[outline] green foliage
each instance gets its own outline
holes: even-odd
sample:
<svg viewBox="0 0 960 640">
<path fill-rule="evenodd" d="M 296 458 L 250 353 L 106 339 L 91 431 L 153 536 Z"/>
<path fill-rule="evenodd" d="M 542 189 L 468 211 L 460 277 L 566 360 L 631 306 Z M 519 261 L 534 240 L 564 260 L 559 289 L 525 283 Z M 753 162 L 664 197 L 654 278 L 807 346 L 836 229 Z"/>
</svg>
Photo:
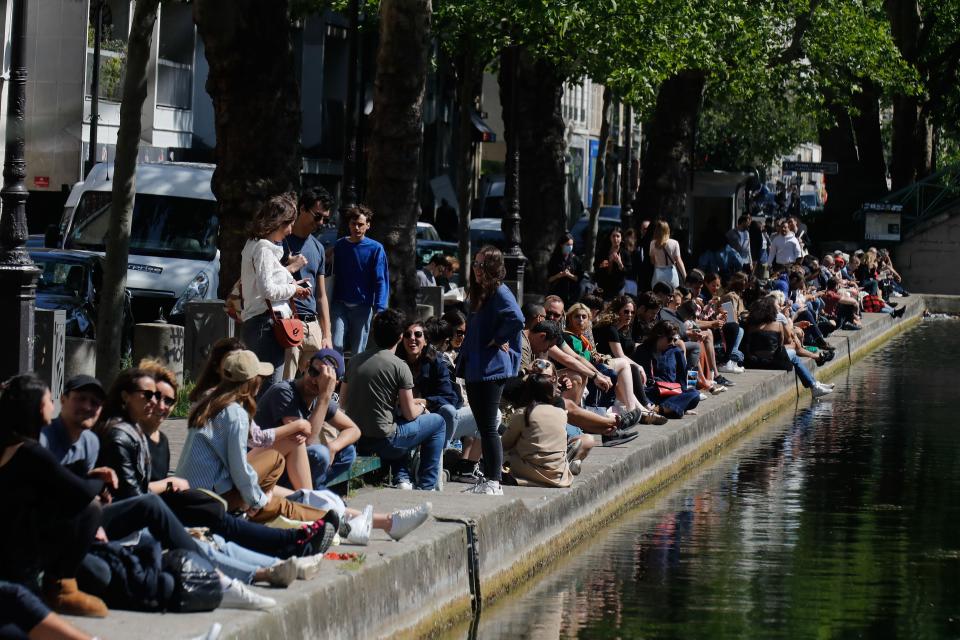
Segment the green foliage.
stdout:
<svg viewBox="0 0 960 640">
<path fill-rule="evenodd" d="M 188 417 L 190 409 L 190 402 L 189 397 L 196 385 L 195 381 L 185 378 L 183 383 L 178 390 L 177 397 L 177 401 L 170 415 L 175 418 L 184 418 Z"/>
<path fill-rule="evenodd" d="M 798 143 L 815 139 L 817 133 L 814 119 L 800 107 L 797 101 L 776 88 L 762 92 L 756 92 L 748 97 L 723 91 L 723 85 L 716 84 L 711 89 L 702 112 L 698 131 L 697 148 L 698 168 L 725 170 L 739 170 L 747 168 L 768 166 L 775 158 L 792 150 Z"/>
</svg>

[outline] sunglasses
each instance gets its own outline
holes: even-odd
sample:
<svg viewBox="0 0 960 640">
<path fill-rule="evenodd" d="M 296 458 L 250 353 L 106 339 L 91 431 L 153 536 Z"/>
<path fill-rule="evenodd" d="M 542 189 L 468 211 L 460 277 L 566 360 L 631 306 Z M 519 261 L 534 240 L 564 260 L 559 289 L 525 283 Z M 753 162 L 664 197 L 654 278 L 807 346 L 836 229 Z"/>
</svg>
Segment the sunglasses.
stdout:
<svg viewBox="0 0 960 640">
<path fill-rule="evenodd" d="M 542 359 L 536 359 L 532 364 L 532 368 L 538 371 L 545 371 L 552 368 L 552 363 L 546 360 Z"/>
<path fill-rule="evenodd" d="M 160 403 L 166 407 L 173 407 L 176 403 L 176 398 L 168 396 L 163 396 L 161 395 L 159 399 Z"/>
<path fill-rule="evenodd" d="M 321 371 L 317 369 L 312 365 L 311 365 L 307 367 L 306 373 L 311 377 L 316 377 L 320 375 Z"/>
<path fill-rule="evenodd" d="M 408 331 L 404 333 L 404 338 L 410 339 L 415 338 L 417 339 L 422 338 L 424 334 L 423 331 Z"/>
<path fill-rule="evenodd" d="M 140 389 L 133 392 L 139 394 L 147 401 L 154 400 L 161 401 L 163 395 L 159 391 L 155 391 Z"/>
<path fill-rule="evenodd" d="M 312 213 L 313 217 L 316 222 L 326 222 L 329 218 L 328 214 L 321 212 L 315 212 L 317 213 Z"/>
</svg>

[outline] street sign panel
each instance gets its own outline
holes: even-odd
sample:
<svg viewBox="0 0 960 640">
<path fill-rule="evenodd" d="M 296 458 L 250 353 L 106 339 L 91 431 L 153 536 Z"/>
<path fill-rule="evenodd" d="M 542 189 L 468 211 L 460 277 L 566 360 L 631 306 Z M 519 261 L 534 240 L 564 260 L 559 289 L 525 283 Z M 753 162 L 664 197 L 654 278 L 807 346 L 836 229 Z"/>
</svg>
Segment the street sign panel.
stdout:
<svg viewBox="0 0 960 640">
<path fill-rule="evenodd" d="M 838 162 L 816 162 L 794 161 L 784 161 L 782 164 L 782 171 L 788 171 L 805 172 L 829 174 L 833 175 L 838 173 Z"/>
<path fill-rule="evenodd" d="M 901 204 L 878 202 L 872 203 L 864 203 L 862 207 L 863 211 L 868 212 L 886 212 L 899 213 L 903 211 L 904 206 Z"/>
</svg>

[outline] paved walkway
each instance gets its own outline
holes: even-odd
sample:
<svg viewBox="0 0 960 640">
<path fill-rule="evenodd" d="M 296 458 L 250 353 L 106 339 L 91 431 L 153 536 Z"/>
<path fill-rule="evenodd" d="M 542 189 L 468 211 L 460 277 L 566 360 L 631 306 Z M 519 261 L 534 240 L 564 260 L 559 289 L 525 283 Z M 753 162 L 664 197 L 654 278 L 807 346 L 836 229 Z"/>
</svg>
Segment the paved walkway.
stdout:
<svg viewBox="0 0 960 640">
<path fill-rule="evenodd" d="M 421 632 L 470 613 L 470 577 L 466 522 L 474 522 L 479 544 L 479 570 L 484 598 L 505 590 L 593 532 L 604 520 L 613 517 L 652 490 L 715 452 L 715 448 L 787 401 L 795 402 L 793 372 L 749 371 L 734 378 L 737 386 L 700 404 L 699 414 L 658 427 L 643 427 L 639 438 L 620 448 L 594 448 L 570 490 L 505 487 L 505 497 L 462 495 L 465 485 L 451 483 L 441 492 L 427 493 L 365 488 L 349 499 L 353 507 L 372 504 L 380 512 L 431 500 L 435 517 L 403 541 L 394 543 L 383 531 L 375 531 L 368 548 L 341 546 L 340 550 L 366 553 L 366 561 L 357 569 L 331 560 L 318 577 L 285 590 L 257 589 L 277 599 L 280 605 L 272 612 L 217 611 L 199 614 L 150 614 L 114 611 L 104 620 L 74 619 L 81 628 L 105 638 L 191 638 L 203 635 L 215 622 L 223 625 L 223 638 L 351 638 L 388 636 L 415 626 Z M 836 359 L 817 375 L 823 379 L 847 366 L 847 337 L 853 358 L 910 326 L 922 312 L 923 300 L 916 296 L 903 300 L 909 306 L 905 319 L 897 321 L 882 315 L 869 315 L 863 332 L 837 332 L 829 341 L 838 347 Z M 175 460 L 182 446 L 186 425 L 182 419 L 165 426 Z M 800 403 L 811 402 L 809 393 L 801 390 Z"/>
</svg>

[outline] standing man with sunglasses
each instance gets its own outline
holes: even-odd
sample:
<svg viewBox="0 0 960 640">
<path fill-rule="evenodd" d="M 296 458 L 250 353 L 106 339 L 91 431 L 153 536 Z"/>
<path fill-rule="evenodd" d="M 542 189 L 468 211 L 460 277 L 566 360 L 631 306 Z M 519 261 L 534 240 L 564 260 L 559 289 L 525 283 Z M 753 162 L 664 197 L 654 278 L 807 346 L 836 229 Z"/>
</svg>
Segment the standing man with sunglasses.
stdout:
<svg viewBox="0 0 960 640">
<path fill-rule="evenodd" d="M 286 381 L 273 385 L 258 402 L 255 422 L 262 429 L 275 429 L 293 420 L 307 420 L 310 424 L 310 434 L 306 442 L 312 480 L 314 489 L 324 489 L 327 482 L 349 469 L 356 457 L 355 443 L 359 440 L 361 433 L 359 427 L 340 408 L 333 396 L 336 383 L 343 376 L 345 367 L 342 356 L 334 349 L 321 349 L 311 356 L 304 376 L 292 381 Z"/>
<path fill-rule="evenodd" d="M 282 379 L 289 380 L 305 370 L 313 354 L 322 349 L 331 347 L 330 315 L 325 286 L 325 255 L 323 247 L 313 234 L 321 229 L 328 222 L 333 203 L 331 196 L 325 189 L 319 187 L 303 191 L 299 199 L 298 214 L 294 222 L 292 233 L 284 241 L 284 248 L 288 258 L 285 263 L 297 281 L 309 290 L 309 295 L 294 300 L 297 314 L 304 324 L 304 339 L 300 345 L 286 349 Z"/>
</svg>

